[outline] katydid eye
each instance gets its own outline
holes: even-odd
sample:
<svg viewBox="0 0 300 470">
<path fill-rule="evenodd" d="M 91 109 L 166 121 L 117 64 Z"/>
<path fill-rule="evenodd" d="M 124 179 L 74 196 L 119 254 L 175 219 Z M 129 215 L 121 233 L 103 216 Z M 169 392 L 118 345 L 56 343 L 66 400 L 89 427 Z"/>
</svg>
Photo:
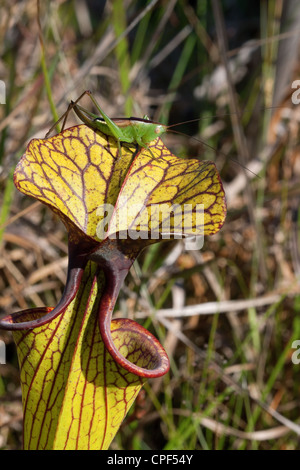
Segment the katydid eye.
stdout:
<svg viewBox="0 0 300 470">
<path fill-rule="evenodd" d="M 155 132 L 155 133 L 159 135 L 164 132 L 164 127 L 162 125 L 158 125 L 157 127 L 156 125 Z"/>
</svg>

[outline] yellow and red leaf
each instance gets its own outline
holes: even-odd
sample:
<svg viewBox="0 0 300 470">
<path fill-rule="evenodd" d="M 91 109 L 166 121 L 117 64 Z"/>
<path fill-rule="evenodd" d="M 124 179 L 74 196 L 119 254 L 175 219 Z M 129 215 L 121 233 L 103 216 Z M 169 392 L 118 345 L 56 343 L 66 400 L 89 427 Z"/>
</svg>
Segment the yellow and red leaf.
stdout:
<svg viewBox="0 0 300 470">
<path fill-rule="evenodd" d="M 21 376 L 24 416 L 24 449 L 107 449 L 147 377 L 159 377 L 169 370 L 169 360 L 163 348 L 152 335 L 134 321 L 124 319 L 112 320 L 113 310 L 122 284 L 132 264 L 142 249 L 167 235 L 171 238 L 177 235 L 183 219 L 181 210 L 184 205 L 190 205 L 191 217 L 184 228 L 184 235 L 207 235 L 217 232 L 224 222 L 226 214 L 225 196 L 221 181 L 213 162 L 180 159 L 171 154 L 160 139 L 151 142 L 148 149 L 123 146 L 120 156 L 116 140 L 81 124 L 48 139 L 33 139 L 15 170 L 14 181 L 20 191 L 48 205 L 64 221 L 69 237 L 69 261 L 67 282 L 62 299 L 55 308 L 36 308 L 9 315 L 0 320 L 0 327 L 12 330 L 17 345 Z M 164 216 L 157 214 L 152 218 L 144 217 L 154 205 L 171 207 L 168 234 L 164 233 Z M 105 217 L 104 205 L 113 207 L 107 222 L 107 230 L 99 234 L 99 226 Z M 198 223 L 195 208 L 202 204 L 203 214 L 202 224 Z M 141 237 L 131 240 L 128 234 L 133 229 Z M 152 238 L 153 233 L 160 235 Z"/>
</svg>

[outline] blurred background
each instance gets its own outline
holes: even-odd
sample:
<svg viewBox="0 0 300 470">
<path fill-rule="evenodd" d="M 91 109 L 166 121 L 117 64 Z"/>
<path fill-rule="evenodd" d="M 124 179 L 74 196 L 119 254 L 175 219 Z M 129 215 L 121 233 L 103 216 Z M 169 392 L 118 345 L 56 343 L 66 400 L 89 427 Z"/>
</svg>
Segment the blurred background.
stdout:
<svg viewBox="0 0 300 470">
<path fill-rule="evenodd" d="M 180 242 L 154 245 L 140 256 L 127 278 L 116 308 L 116 315 L 136 319 L 160 338 L 171 359 L 171 371 L 167 376 L 147 383 L 111 445 L 112 449 L 299 449 L 300 423 L 299 379 L 300 358 L 295 341 L 300 340 L 299 180 L 300 176 L 298 90 L 300 83 L 299 53 L 300 5 L 296 0 L 245 1 L 167 0 L 56 0 L 39 3 L 35 0 L 0 0 L 0 176 L 1 199 L 0 220 L 0 315 L 35 306 L 55 306 L 60 299 L 66 277 L 67 259 L 66 231 L 54 214 L 41 204 L 16 192 L 13 183 L 13 171 L 31 138 L 43 137 L 67 106 L 85 90 L 90 88 L 108 116 L 148 116 L 153 120 L 172 125 L 182 122 L 162 139 L 177 157 L 214 160 L 221 175 L 227 197 L 228 213 L 225 225 L 218 234 L 206 238 L 202 251 L 186 251 Z M 0 449 L 20 449 L 22 445 L 22 413 L 18 361 L 11 333 L 0 331 L 0 345 L 5 344 L 5 364 L 0 365 Z M 81 104 L 92 111 L 92 104 L 86 96 Z M 68 126 L 78 122 L 70 112 Z"/>
</svg>

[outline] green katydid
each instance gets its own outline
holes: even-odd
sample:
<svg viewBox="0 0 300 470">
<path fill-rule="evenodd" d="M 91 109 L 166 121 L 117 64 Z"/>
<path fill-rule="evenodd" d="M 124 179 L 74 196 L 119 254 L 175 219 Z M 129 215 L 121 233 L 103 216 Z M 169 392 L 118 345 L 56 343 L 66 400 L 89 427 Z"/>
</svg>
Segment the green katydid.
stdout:
<svg viewBox="0 0 300 470">
<path fill-rule="evenodd" d="M 107 135 L 111 136 L 116 139 L 119 149 L 119 155 L 121 155 L 121 143 L 136 145 L 140 147 L 149 149 L 147 145 L 168 130 L 168 126 L 150 121 L 146 115 L 144 118 L 109 118 L 104 112 L 93 96 L 91 92 L 87 90 L 74 102 L 72 100 L 66 112 L 55 125 L 61 120 L 64 119 L 63 124 L 63 128 L 65 127 L 65 123 L 70 110 L 73 109 L 81 120 L 88 126 L 100 131 Z M 77 104 L 86 93 L 90 97 L 102 117 L 102 118 L 88 111 Z M 46 136 L 47 137 L 55 126 L 53 126 L 49 131 Z"/>
<path fill-rule="evenodd" d="M 147 149 L 152 154 L 148 146 L 155 139 L 168 131 L 173 126 L 169 126 L 156 122 L 150 120 L 146 115 L 142 118 L 131 117 L 129 118 L 109 118 L 102 109 L 90 91 L 86 89 L 75 102 L 71 101 L 67 110 L 48 132 L 46 138 L 60 121 L 63 119 L 63 130 L 69 113 L 72 108 L 83 123 L 90 127 L 116 139 L 118 145 L 119 155 L 121 157 L 121 143 L 130 144 Z M 89 96 L 102 117 L 96 115 L 77 104 L 85 95 Z M 193 138 L 197 141 L 216 151 L 213 147 L 199 139 Z M 255 175 L 258 176 L 249 169 L 245 167 L 239 162 L 231 158 L 230 159 Z M 200 119 L 195 119 L 186 122 L 192 122 L 197 121 Z M 181 133 L 173 130 L 171 132 Z"/>
</svg>

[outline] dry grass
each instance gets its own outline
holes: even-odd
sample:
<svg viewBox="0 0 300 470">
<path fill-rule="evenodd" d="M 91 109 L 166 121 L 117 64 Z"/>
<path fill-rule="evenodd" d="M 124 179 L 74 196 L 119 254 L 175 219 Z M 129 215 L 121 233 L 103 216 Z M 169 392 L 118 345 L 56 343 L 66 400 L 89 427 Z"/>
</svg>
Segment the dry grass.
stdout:
<svg viewBox="0 0 300 470">
<path fill-rule="evenodd" d="M 221 232 L 205 241 L 204 248 L 198 252 L 186 252 L 180 243 L 156 244 L 141 256 L 128 277 L 118 304 L 117 314 L 138 318 L 161 338 L 173 363 L 170 375 L 147 384 L 112 446 L 116 449 L 297 449 L 299 445 L 299 365 L 292 363 L 292 341 L 300 338 L 299 239 L 299 184 L 298 111 L 291 101 L 291 82 L 298 77 L 298 32 L 290 25 L 281 37 L 280 22 L 283 18 L 280 1 L 265 3 L 253 11 L 253 2 L 243 2 L 244 7 L 224 10 L 229 51 L 219 49 L 222 39 L 222 27 L 215 28 L 217 14 L 202 2 L 169 1 L 149 2 L 153 7 L 143 17 L 145 2 L 133 1 L 108 2 L 64 1 L 41 2 L 40 18 L 46 66 L 43 71 L 36 0 L 5 2 L 0 2 L 0 77 L 7 85 L 7 105 L 0 105 L 0 143 L 2 206 L 1 216 L 0 313 L 8 313 L 33 306 L 56 305 L 60 298 L 66 275 L 67 253 L 65 228 L 48 209 L 13 190 L 12 172 L 30 138 L 45 135 L 55 119 L 50 105 L 51 97 L 58 115 L 65 111 L 68 101 L 77 97 L 85 89 L 92 89 L 108 115 L 148 115 L 155 120 L 174 123 L 205 116 L 201 122 L 180 126 L 182 131 L 207 141 L 209 148 L 190 138 L 172 134 L 166 135 L 164 141 L 176 154 L 215 160 L 224 182 L 228 204 L 228 217 Z M 17 449 L 21 447 L 21 401 L 16 352 L 10 333 L 0 331 L 0 339 L 6 342 L 7 365 L 0 365 L 0 448 Z M 221 74 L 219 63 L 232 64 L 231 77 Z M 291 55 L 280 51 L 291 39 L 296 45 L 288 44 Z M 49 77 L 52 95 L 44 78 Z M 273 105 L 280 107 L 274 111 L 267 108 Z M 70 124 L 76 120 L 70 115 Z"/>
</svg>

